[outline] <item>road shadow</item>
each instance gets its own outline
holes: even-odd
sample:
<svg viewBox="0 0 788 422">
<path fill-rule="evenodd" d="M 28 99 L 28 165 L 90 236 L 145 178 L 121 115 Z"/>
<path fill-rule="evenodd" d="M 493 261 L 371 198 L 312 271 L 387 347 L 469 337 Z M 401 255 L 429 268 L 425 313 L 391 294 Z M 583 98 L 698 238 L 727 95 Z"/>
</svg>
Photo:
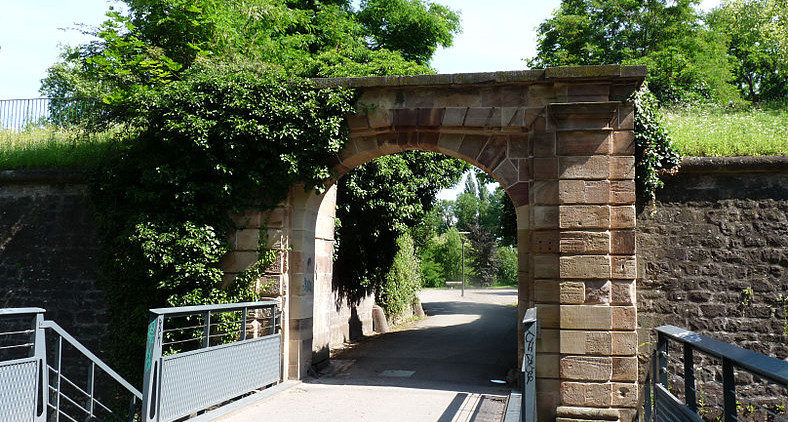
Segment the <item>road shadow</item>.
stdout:
<svg viewBox="0 0 788 422">
<path fill-rule="evenodd" d="M 329 366 L 304 382 L 309 383 L 338 385 L 388 386 L 485 394 L 509 394 L 511 386 L 495 384 L 490 380 L 505 380 L 510 371 L 517 367 L 517 307 L 509 305 L 477 302 L 461 300 L 430 301 L 422 303 L 427 318 L 405 329 L 363 339 L 353 346 L 338 352 L 332 357 Z M 497 295 L 506 292 L 490 292 Z"/>
</svg>

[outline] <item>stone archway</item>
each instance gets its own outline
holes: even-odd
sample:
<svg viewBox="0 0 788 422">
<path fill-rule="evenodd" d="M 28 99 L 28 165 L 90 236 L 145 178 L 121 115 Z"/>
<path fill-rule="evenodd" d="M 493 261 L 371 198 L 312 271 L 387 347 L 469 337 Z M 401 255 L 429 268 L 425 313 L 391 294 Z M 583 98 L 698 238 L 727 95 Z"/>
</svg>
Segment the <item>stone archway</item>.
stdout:
<svg viewBox="0 0 788 422">
<path fill-rule="evenodd" d="M 344 86 L 358 90 L 357 113 L 346 117 L 351 136 L 348 146 L 334 158 L 338 178 L 359 165 L 383 155 L 415 149 L 438 152 L 468 161 L 494 176 L 509 194 L 517 210 L 519 265 L 519 316 L 531 305 L 538 308 L 542 336 L 537 343 L 537 387 L 540 418 L 570 420 L 609 419 L 630 420 L 638 401 L 634 236 L 635 212 L 633 108 L 625 100 L 643 83 L 645 68 L 615 65 L 472 74 L 330 79 L 315 80 L 319 86 Z M 246 228 L 235 233 L 235 249 L 224 260 L 229 278 L 255 260 L 258 229 L 267 228 L 269 244 L 285 249 L 275 267 L 277 286 L 270 294 L 281 295 L 285 304 L 285 362 L 287 378 L 296 379 L 305 376 L 315 353 L 322 351 L 326 321 L 316 306 L 331 290 L 331 256 L 326 250 L 333 240 L 333 191 L 325 195 L 304 192 L 303 187 L 294 186 L 286 204 L 270 213 L 238 216 L 237 221 Z"/>
</svg>

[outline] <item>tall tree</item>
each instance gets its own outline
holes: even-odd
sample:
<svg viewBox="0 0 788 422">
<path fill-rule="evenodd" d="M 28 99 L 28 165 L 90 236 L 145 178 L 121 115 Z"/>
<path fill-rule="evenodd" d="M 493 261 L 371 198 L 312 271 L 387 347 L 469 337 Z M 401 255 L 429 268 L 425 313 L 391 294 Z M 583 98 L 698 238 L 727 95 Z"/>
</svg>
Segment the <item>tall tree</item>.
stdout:
<svg viewBox="0 0 788 422">
<path fill-rule="evenodd" d="M 527 61 L 531 67 L 608 64 L 648 64 L 650 89 L 662 100 L 676 101 L 699 96 L 727 102 L 735 93 L 727 83 L 730 79 L 730 66 L 724 56 L 717 53 L 724 50 L 724 39 L 709 34 L 703 27 L 694 6 L 698 4 L 698 0 L 563 0 L 559 8 L 538 27 L 537 56 Z"/>
<path fill-rule="evenodd" d="M 728 52 L 735 59 L 734 72 L 736 85 L 750 101 L 777 100 L 788 100 L 788 2 L 781 0 L 734 0 L 724 2 L 721 6 L 711 11 L 706 18 L 710 27 L 728 37 L 730 41 Z"/>
</svg>

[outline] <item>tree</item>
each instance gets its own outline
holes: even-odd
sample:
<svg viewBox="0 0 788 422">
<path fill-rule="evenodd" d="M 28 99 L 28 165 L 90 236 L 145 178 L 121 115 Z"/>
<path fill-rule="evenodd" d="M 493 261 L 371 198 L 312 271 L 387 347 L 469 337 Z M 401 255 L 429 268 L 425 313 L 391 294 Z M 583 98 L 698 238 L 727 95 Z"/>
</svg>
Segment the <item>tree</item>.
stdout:
<svg viewBox="0 0 788 422">
<path fill-rule="evenodd" d="M 711 28 L 729 38 L 728 53 L 733 59 L 734 65 L 735 84 L 747 99 L 755 102 L 788 99 L 788 2 L 780 0 L 734 0 L 723 2 L 722 6 L 711 11 L 705 19 Z"/>
<path fill-rule="evenodd" d="M 649 64 L 648 84 L 661 101 L 679 101 L 701 98 L 710 98 L 719 101 L 729 101 L 734 93 L 727 84 L 731 78 L 729 62 L 718 53 L 724 49 L 724 39 L 708 34 L 693 6 L 697 4 L 697 0 L 647 0 L 563 0 L 560 7 L 538 27 L 537 56 L 527 61 L 531 67 L 608 64 Z"/>
<path fill-rule="evenodd" d="M 334 267 L 334 287 L 352 301 L 360 298 L 371 291 L 380 289 L 397 250 L 396 239 L 413 227 L 421 223 L 432 208 L 437 191 L 455 184 L 467 167 L 465 163 L 437 153 L 413 151 L 381 157 L 357 168 L 340 179 L 337 200 L 337 217 L 341 223 L 336 235 L 339 246 Z M 427 242 L 422 238 L 415 243 L 423 245 Z"/>
</svg>

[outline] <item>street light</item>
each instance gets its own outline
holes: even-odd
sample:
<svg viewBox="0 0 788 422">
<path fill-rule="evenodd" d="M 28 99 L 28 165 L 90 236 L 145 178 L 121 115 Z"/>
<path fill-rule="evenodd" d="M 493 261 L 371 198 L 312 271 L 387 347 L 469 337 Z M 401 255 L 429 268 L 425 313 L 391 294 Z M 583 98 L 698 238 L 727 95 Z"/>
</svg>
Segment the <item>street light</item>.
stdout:
<svg viewBox="0 0 788 422">
<path fill-rule="evenodd" d="M 465 239 L 461 237 L 461 242 L 462 258 L 461 265 L 462 263 L 461 270 L 462 277 L 461 280 L 461 296 L 464 297 L 465 278 L 464 267 L 464 247 Z M 458 231 L 459 236 L 460 235 L 467 235 L 471 233 L 467 231 Z"/>
</svg>

